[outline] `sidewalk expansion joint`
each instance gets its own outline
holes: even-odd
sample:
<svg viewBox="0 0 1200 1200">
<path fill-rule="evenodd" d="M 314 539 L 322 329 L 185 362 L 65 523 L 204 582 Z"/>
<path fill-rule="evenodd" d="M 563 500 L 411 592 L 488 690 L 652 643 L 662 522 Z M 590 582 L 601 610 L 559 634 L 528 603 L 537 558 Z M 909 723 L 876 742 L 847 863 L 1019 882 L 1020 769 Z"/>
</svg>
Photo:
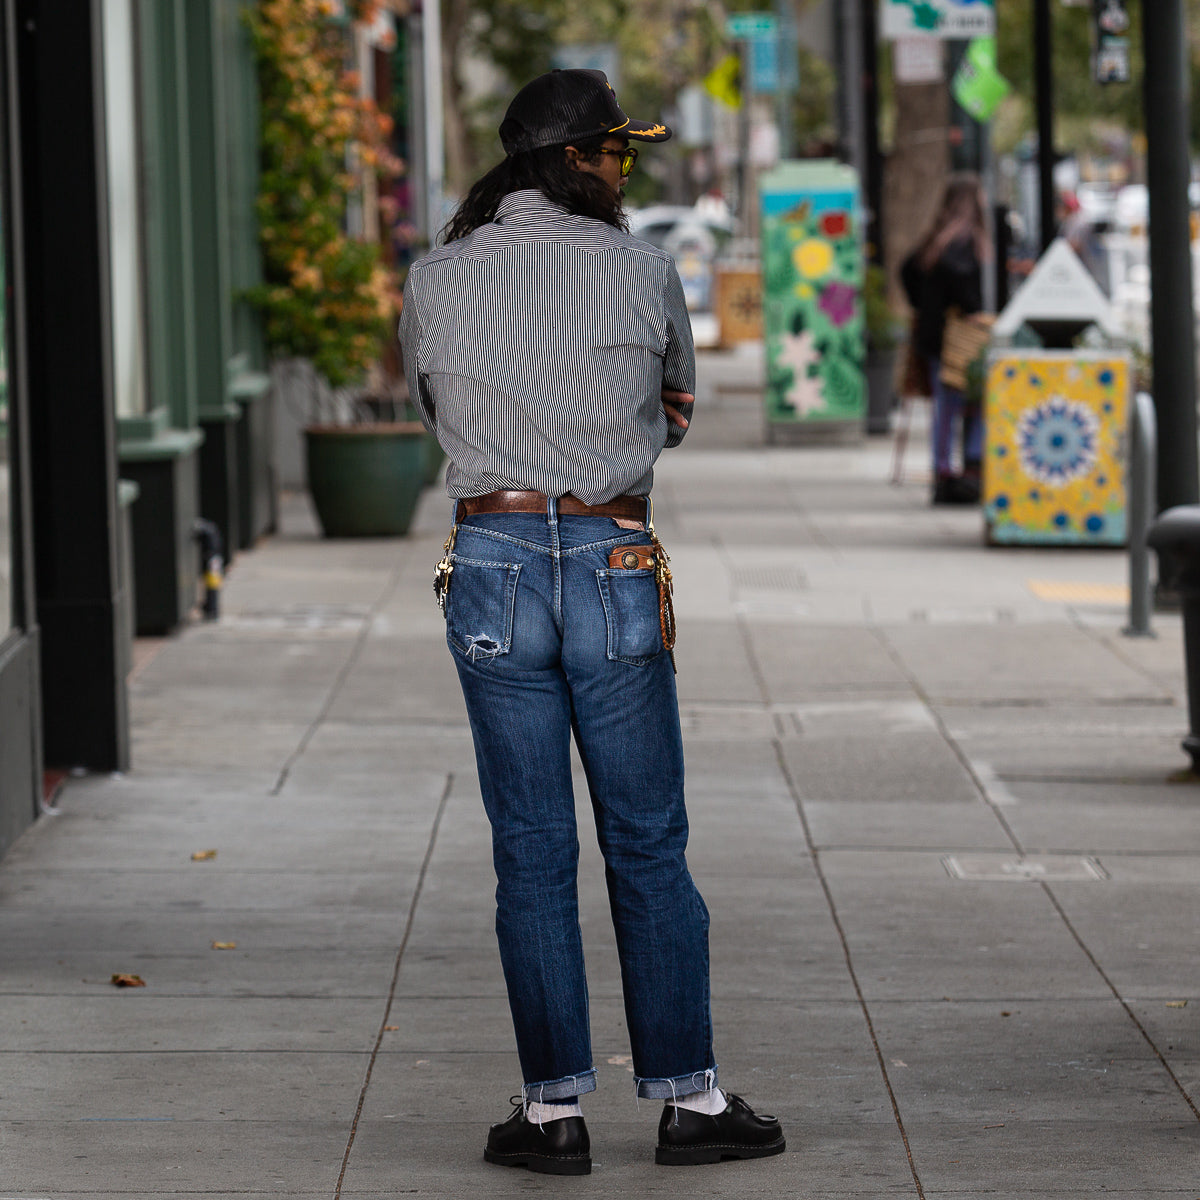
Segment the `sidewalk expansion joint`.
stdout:
<svg viewBox="0 0 1200 1200">
<path fill-rule="evenodd" d="M 829 914 L 839 941 L 847 971 L 875 1053 L 877 1063 L 891 1106 L 894 1120 L 903 1144 L 918 1200 L 925 1200 L 925 1194 L 899 1104 L 872 1015 L 855 968 L 849 942 L 804 808 L 800 790 L 787 762 L 782 743 L 777 739 L 774 744 L 777 763 L 795 806 L 801 825 L 808 855 L 825 899 Z"/>
<path fill-rule="evenodd" d="M 357 617 L 359 631 L 353 646 L 333 682 L 319 712 L 305 732 L 296 748 L 288 758 L 281 769 L 274 785 L 268 794 L 275 797 L 281 794 L 293 766 L 302 756 L 318 731 L 324 723 L 364 650 L 375 618 L 398 587 L 403 573 L 403 564 L 396 567 L 370 609 Z"/>
<path fill-rule="evenodd" d="M 351 1154 L 354 1146 L 374 1068 L 378 1059 L 394 1002 L 403 960 L 413 929 L 416 914 L 437 842 L 439 831 L 454 784 L 455 775 L 451 773 L 446 776 L 445 784 L 437 806 L 427 845 L 411 900 L 402 936 L 396 952 L 389 991 L 368 1062 L 340 1167 L 333 1200 L 340 1200 Z"/>
</svg>

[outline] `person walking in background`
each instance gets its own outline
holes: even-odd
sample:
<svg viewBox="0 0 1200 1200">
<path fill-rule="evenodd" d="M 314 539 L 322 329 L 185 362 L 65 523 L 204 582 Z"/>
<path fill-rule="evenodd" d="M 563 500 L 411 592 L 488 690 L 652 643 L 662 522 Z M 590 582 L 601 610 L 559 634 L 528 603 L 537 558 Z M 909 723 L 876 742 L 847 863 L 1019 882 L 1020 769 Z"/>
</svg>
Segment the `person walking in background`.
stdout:
<svg viewBox="0 0 1200 1200">
<path fill-rule="evenodd" d="M 536 78 L 513 98 L 499 131 L 507 157 L 473 186 L 447 227 L 446 244 L 413 265 L 407 278 L 400 330 L 411 397 L 449 457 L 446 485 L 456 510 L 437 584 L 472 730 L 483 801 L 492 827 L 499 945 L 523 1076 L 522 1096 L 511 1117 L 488 1131 L 486 1161 L 554 1174 L 586 1174 L 591 1170 L 590 1141 L 578 1099 L 596 1087 L 577 896 L 578 845 L 570 754 L 572 731 L 587 775 L 619 953 L 637 1096 L 664 1100 L 655 1161 L 670 1166 L 774 1155 L 786 1149 L 780 1124 L 720 1089 L 712 1047 L 707 908 L 687 871 L 682 738 L 670 647 L 673 642 L 665 554 L 654 533 L 649 496 L 657 454 L 683 438 L 696 384 L 692 338 L 679 277 L 670 256 L 627 234 L 621 190 L 637 159 L 629 141 L 660 142 L 672 135 L 664 125 L 629 120 L 602 72 L 565 69 Z"/>
<path fill-rule="evenodd" d="M 982 312 L 982 266 L 992 253 L 985 218 L 985 203 L 978 176 L 968 173 L 953 175 L 947 183 L 934 221 L 901 266 L 901 282 L 915 314 L 914 333 L 917 351 L 929 364 L 933 403 L 932 446 L 934 481 L 932 503 L 975 503 L 979 498 L 984 425 L 979 404 L 967 404 L 962 393 L 941 380 L 941 359 L 947 316 L 953 309 L 966 318 Z M 956 472 L 953 452 L 956 429 L 962 429 L 962 472 Z"/>
</svg>

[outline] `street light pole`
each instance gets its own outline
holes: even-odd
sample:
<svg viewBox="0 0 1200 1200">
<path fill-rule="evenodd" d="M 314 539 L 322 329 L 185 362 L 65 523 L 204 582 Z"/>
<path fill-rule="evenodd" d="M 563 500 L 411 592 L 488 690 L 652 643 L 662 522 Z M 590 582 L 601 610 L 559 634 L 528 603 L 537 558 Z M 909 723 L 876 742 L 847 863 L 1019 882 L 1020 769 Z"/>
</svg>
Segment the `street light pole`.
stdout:
<svg viewBox="0 0 1200 1200">
<path fill-rule="evenodd" d="M 1144 97 L 1149 205 L 1149 261 L 1151 276 L 1151 310 L 1153 389 L 1159 428 L 1158 505 L 1160 510 L 1198 501 L 1195 321 L 1190 240 L 1189 185 L 1190 181 L 1188 43 L 1184 0 L 1154 0 L 1142 4 L 1144 44 Z"/>
<path fill-rule="evenodd" d="M 1050 0 L 1035 0 L 1034 27 L 1035 51 L 1035 68 L 1038 139 L 1040 244 L 1044 253 L 1054 239 L 1056 230 L 1055 209 L 1055 194 L 1053 172 L 1055 159 L 1054 132 L 1052 45 L 1052 29 Z"/>
</svg>

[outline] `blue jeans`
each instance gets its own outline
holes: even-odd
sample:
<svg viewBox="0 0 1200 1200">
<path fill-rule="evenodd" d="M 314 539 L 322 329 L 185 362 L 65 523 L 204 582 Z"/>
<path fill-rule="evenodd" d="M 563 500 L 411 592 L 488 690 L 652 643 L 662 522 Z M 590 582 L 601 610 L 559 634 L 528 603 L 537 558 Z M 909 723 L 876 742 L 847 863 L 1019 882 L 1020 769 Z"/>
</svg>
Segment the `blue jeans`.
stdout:
<svg viewBox="0 0 1200 1200">
<path fill-rule="evenodd" d="M 939 357 L 930 357 L 929 364 L 933 395 L 932 451 L 935 478 L 953 474 L 953 446 L 956 421 L 961 420 L 964 467 L 977 468 L 982 458 L 984 429 L 980 405 L 966 402 L 963 393 L 945 384 L 941 379 L 941 366 Z"/>
<path fill-rule="evenodd" d="M 483 801 L 491 824 L 497 885 L 496 927 L 527 1099 L 550 1101 L 595 1090 L 587 991 L 577 899 L 578 842 L 570 754 L 572 731 L 586 772 L 615 929 L 638 1096 L 662 1098 L 687 1095 L 715 1085 L 709 994 L 708 912 L 687 870 L 683 756 L 673 666 L 663 647 L 653 571 L 609 569 L 608 554 L 618 544 L 647 544 L 647 533 L 623 530 L 610 518 L 559 515 L 552 499 L 545 514 L 490 514 L 467 517 L 458 529 L 446 610 L 448 642 L 458 670 L 474 741 Z"/>
</svg>

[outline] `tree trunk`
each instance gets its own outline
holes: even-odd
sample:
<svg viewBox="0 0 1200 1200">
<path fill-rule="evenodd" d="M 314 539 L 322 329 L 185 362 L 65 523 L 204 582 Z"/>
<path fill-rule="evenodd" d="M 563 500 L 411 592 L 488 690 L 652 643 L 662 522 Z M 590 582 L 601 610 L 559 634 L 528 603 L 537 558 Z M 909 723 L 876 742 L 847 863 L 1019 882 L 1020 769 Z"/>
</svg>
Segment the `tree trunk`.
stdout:
<svg viewBox="0 0 1200 1200">
<path fill-rule="evenodd" d="M 903 305 L 904 300 L 898 277 L 900 265 L 934 216 L 949 170 L 949 96 L 946 82 L 895 85 L 896 113 L 894 144 L 885 165 L 885 242 L 891 301 Z"/>
</svg>

